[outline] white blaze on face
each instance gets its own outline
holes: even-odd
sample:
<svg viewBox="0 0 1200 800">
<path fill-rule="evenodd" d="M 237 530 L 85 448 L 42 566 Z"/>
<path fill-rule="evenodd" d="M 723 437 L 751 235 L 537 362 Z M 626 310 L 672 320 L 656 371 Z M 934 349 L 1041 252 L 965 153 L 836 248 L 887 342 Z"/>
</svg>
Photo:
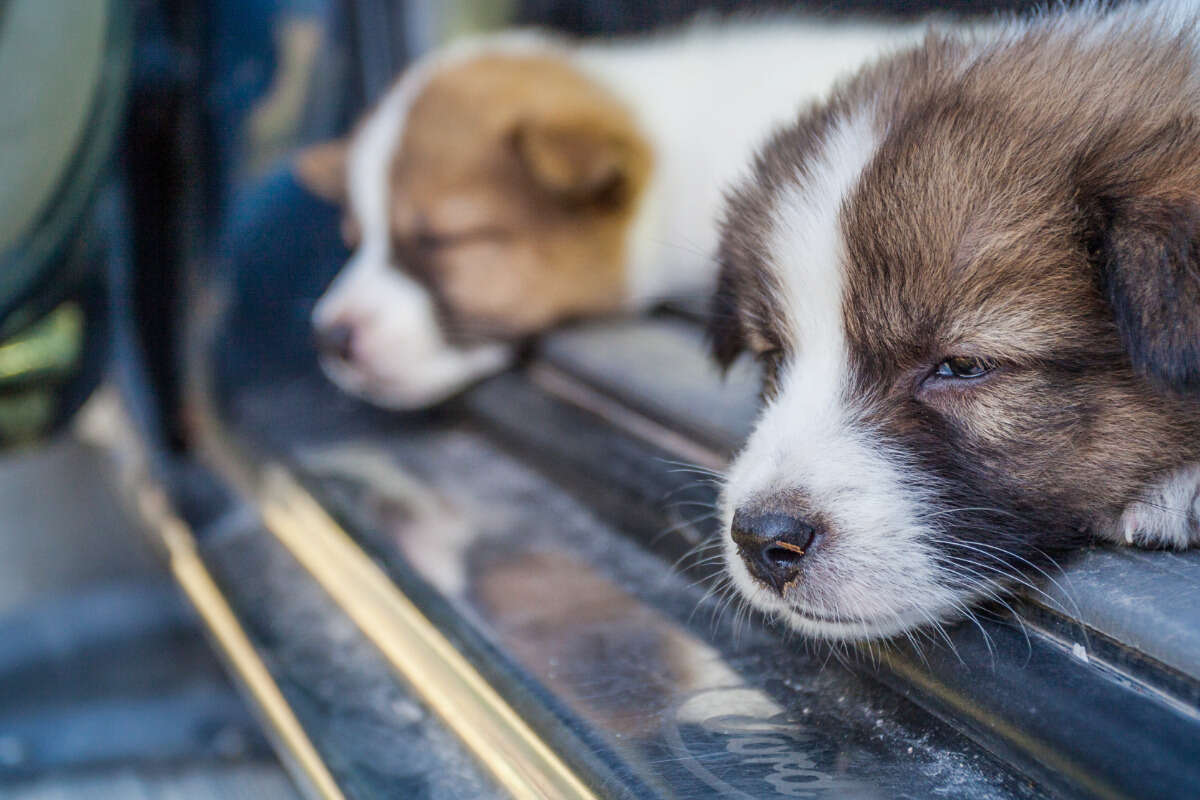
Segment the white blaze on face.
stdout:
<svg viewBox="0 0 1200 800">
<path fill-rule="evenodd" d="M 460 348 L 448 342 L 440 324 L 435 303 L 427 289 L 402 272 L 402 265 L 392 263 L 390 173 L 408 108 L 425 83 L 430 67 L 414 69 L 390 91 L 356 134 L 348 156 L 348 198 L 361 233 L 361 243 L 348 263 L 319 301 L 313 313 L 313 324 L 318 328 L 341 324 L 354 330 L 351 360 L 322 358 L 322 366 L 333 381 L 343 389 L 387 408 L 410 409 L 433 405 L 478 379 L 502 370 L 514 357 L 511 345 L 495 342 Z"/>
<path fill-rule="evenodd" d="M 763 246 L 779 288 L 781 338 L 789 344 L 790 358 L 781 368 L 776 395 L 764 409 L 749 440 L 729 472 L 722 500 L 727 531 L 735 511 L 745 503 L 770 511 L 771 498 L 799 493 L 814 514 L 827 523 L 826 536 L 806 558 L 801 580 L 782 599 L 752 580 L 731 538 L 725 541 L 731 578 L 749 601 L 763 610 L 777 613 L 798 629 L 820 636 L 852 638 L 893 633 L 945 612 L 948 597 L 938 585 L 923 530 L 915 518 L 920 497 L 903 483 L 904 455 L 886 449 L 864 421 L 849 392 L 850 367 L 842 315 L 845 256 L 839 213 L 877 144 L 874 130 L 866 118 L 843 121 L 826 139 L 822 157 L 812 162 L 800 185 L 782 193 L 775 211 L 775 230 Z M 805 610 L 816 616 L 862 620 L 848 625 L 805 617 Z"/>
</svg>

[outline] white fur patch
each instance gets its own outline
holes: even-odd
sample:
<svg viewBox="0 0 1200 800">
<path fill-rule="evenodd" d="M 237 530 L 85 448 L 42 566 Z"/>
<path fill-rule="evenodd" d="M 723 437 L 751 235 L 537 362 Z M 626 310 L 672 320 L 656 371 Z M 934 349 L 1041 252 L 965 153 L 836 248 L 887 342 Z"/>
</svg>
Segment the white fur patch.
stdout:
<svg viewBox="0 0 1200 800">
<path fill-rule="evenodd" d="M 770 498 L 800 491 L 810 508 L 828 523 L 828 535 L 806 562 L 801 582 L 788 590 L 786 603 L 751 579 L 730 538 L 725 544 L 732 579 L 754 606 L 779 614 L 797 628 L 821 636 L 851 638 L 881 635 L 902 630 L 946 613 L 952 598 L 937 580 L 937 569 L 927 545 L 927 531 L 917 517 L 922 498 L 902 481 L 907 459 L 881 446 L 848 395 L 848 359 L 842 317 L 844 254 L 838 213 L 876 147 L 877 137 L 866 117 L 844 121 L 829 134 L 822 158 L 811 165 L 803 185 L 783 194 L 777 208 L 775 233 L 764 245 L 780 287 L 786 316 L 784 333 L 793 354 L 781 370 L 778 392 L 763 412 L 747 444 L 730 471 L 723 498 L 726 523 L 744 502 L 770 504 Z M 834 624 L 814 617 L 834 617 L 852 621 Z"/>
<path fill-rule="evenodd" d="M 512 360 L 512 347 L 502 343 L 488 343 L 464 349 L 447 344 L 429 293 L 419 284 L 390 265 L 386 259 L 360 247 L 313 312 L 316 326 L 341 322 L 354 328 L 354 362 L 322 359 L 323 370 L 343 389 L 383 407 L 399 409 L 423 408 L 436 403 L 474 381 L 503 369 Z"/>
<path fill-rule="evenodd" d="M 630 309 L 642 309 L 673 295 L 711 289 L 723 192 L 733 181 L 747 174 L 753 152 L 773 131 L 794 121 L 801 109 L 826 96 L 837 81 L 875 58 L 920 40 L 927 28 L 924 23 L 902 25 L 864 19 L 831 21 L 802 15 L 767 16 L 717 24 L 704 18 L 678 32 L 645 40 L 587 43 L 572 54 L 573 64 L 626 103 L 655 153 L 654 169 L 629 232 L 627 282 Z M 763 80 L 771 75 L 786 75 L 786 80 Z"/>
<path fill-rule="evenodd" d="M 1176 471 L 1150 490 L 1145 497 L 1126 508 L 1117 524 L 1114 538 L 1121 543 L 1140 546 L 1182 549 L 1200 542 L 1200 465 L 1190 465 Z"/>
</svg>

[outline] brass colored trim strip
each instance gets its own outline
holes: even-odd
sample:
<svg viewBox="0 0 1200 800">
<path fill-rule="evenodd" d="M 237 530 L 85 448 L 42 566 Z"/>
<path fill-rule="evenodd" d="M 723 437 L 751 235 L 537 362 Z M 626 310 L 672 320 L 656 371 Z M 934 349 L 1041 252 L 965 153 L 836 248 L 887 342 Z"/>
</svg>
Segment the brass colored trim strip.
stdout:
<svg viewBox="0 0 1200 800">
<path fill-rule="evenodd" d="M 519 800 L 596 800 L 592 791 L 526 723 L 435 626 L 298 483 L 280 466 L 266 469 L 260 492 L 260 511 L 267 526 L 318 581 L 432 709 L 463 742 L 504 789 Z"/>
<path fill-rule="evenodd" d="M 279 745 L 294 767 L 302 773 L 307 785 L 301 787 L 322 800 L 344 800 L 344 796 L 237 619 L 197 552 L 194 539 L 185 523 L 171 513 L 164 497 L 152 489 L 144 488 L 137 492 L 137 505 L 144 519 L 155 528 L 166 550 L 172 573 L 201 617 L 239 679 L 253 697 Z"/>
</svg>

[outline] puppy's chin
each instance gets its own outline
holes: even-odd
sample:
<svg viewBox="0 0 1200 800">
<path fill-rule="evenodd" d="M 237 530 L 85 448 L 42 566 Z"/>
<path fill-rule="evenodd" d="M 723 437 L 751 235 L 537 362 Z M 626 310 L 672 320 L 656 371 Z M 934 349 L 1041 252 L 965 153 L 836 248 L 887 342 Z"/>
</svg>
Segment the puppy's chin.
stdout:
<svg viewBox="0 0 1200 800">
<path fill-rule="evenodd" d="M 503 343 L 488 343 L 465 349 L 447 347 L 435 353 L 428 353 L 405 364 L 382 364 L 376 369 L 369 365 L 352 364 L 336 359 L 322 357 L 319 362 L 326 376 L 342 390 L 380 407 L 398 411 L 415 411 L 429 408 L 465 390 L 474 384 L 505 369 L 512 363 L 515 353 L 511 346 Z"/>
<path fill-rule="evenodd" d="M 962 608 L 984 596 L 994 596 L 998 586 L 974 592 L 967 590 L 956 591 L 937 581 L 915 581 L 896 590 L 887 598 L 878 591 L 865 603 L 861 591 L 852 591 L 853 585 L 864 581 L 819 585 L 810 578 L 809 587 L 789 587 L 782 595 L 753 578 L 732 542 L 726 538 L 725 571 L 740 599 L 771 619 L 782 623 L 807 637 L 842 642 L 889 638 L 923 626 L 938 625 L 962 615 Z M 804 596 L 815 595 L 824 600 L 819 607 Z"/>
<path fill-rule="evenodd" d="M 774 620 L 784 623 L 801 634 L 812 638 L 846 642 L 887 638 L 911 629 L 953 616 L 952 610 L 940 602 L 931 603 L 931 608 L 912 606 L 896 609 L 875 617 L 834 615 L 808 608 L 802 601 L 778 595 L 752 578 L 734 550 L 725 556 L 728 575 L 742 598 L 751 606 Z"/>
</svg>

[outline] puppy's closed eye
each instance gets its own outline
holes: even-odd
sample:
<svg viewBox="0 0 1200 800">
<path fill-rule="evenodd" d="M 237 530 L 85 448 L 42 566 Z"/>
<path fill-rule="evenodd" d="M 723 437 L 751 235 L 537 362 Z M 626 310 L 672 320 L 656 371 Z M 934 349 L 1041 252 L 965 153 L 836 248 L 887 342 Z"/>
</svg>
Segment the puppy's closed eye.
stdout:
<svg viewBox="0 0 1200 800">
<path fill-rule="evenodd" d="M 467 245 L 495 243 L 512 238 L 512 233 L 495 225 L 461 231 L 443 231 L 422 228 L 412 233 L 394 235 L 392 242 L 393 252 L 399 254 L 413 252 L 431 254 Z"/>
<path fill-rule="evenodd" d="M 986 359 L 967 356 L 952 356 L 940 362 L 930 376 L 935 378 L 962 380 L 975 380 L 993 371 L 995 367 L 994 363 Z"/>
<path fill-rule="evenodd" d="M 915 390 L 917 400 L 928 401 L 941 396 L 956 395 L 965 395 L 991 381 L 1001 366 L 996 360 L 977 356 L 956 355 L 946 357 L 939 361 L 918 380 Z"/>
</svg>

